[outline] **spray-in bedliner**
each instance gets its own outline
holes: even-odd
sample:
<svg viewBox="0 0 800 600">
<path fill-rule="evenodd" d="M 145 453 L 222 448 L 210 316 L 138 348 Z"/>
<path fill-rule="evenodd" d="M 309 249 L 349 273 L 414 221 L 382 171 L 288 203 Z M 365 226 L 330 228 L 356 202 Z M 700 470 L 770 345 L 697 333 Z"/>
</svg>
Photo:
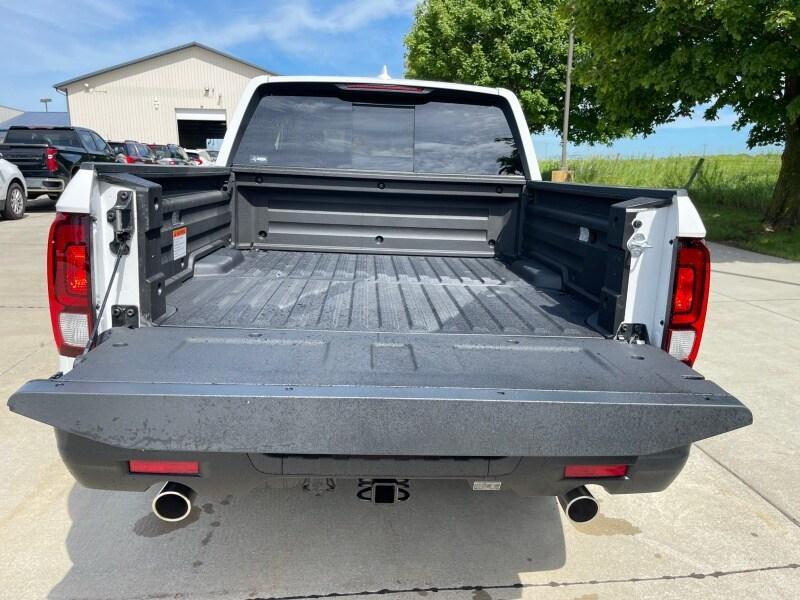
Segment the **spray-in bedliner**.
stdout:
<svg viewBox="0 0 800 600">
<path fill-rule="evenodd" d="M 225 273 L 195 276 L 169 295 L 167 302 L 175 310 L 159 324 L 171 326 L 407 332 L 485 333 L 575 337 L 600 336 L 585 323 L 593 309 L 592 305 L 559 290 L 537 287 L 518 276 L 501 261 L 488 258 L 476 258 L 271 251 L 243 251 L 243 261 Z"/>
</svg>

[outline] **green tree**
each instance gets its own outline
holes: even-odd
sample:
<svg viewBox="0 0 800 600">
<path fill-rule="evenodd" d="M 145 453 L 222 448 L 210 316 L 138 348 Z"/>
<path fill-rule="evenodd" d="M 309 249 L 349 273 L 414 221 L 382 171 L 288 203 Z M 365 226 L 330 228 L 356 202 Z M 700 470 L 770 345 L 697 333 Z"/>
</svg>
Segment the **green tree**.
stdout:
<svg viewBox="0 0 800 600">
<path fill-rule="evenodd" d="M 654 126 L 691 113 L 698 104 L 710 104 L 703 117 L 714 120 L 723 107 L 732 107 L 737 117 L 734 128 L 752 126 L 748 140 L 749 147 L 784 142 L 782 165 L 771 204 L 765 216 L 767 222 L 777 228 L 792 228 L 800 222 L 800 2 L 795 0 L 585 0 L 576 0 L 572 8 L 577 34 L 592 50 L 583 54 L 575 75 L 586 85 L 595 87 L 596 99 L 604 108 L 612 126 L 625 125 L 634 133 L 651 134 Z"/>
<path fill-rule="evenodd" d="M 511 89 L 519 98 L 532 133 L 561 129 L 565 86 L 567 45 L 570 22 L 567 13 L 560 9 L 565 3 L 561 0 L 425 0 L 417 6 L 414 25 L 406 37 L 406 77 L 450 81 Z M 624 134 L 627 128 L 605 118 L 597 106 L 592 86 L 573 85 L 570 138 L 579 142 L 605 142 Z M 575 56 L 578 61 L 587 54 L 587 47 L 578 40 L 575 49 Z"/>
</svg>

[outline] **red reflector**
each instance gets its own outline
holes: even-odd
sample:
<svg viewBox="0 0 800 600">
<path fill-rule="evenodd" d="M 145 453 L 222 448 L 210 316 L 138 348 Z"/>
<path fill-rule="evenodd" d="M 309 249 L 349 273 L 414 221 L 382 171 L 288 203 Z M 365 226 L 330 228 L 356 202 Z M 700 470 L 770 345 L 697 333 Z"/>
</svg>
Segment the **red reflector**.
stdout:
<svg viewBox="0 0 800 600">
<path fill-rule="evenodd" d="M 621 477 L 626 475 L 628 470 L 628 465 L 567 465 L 564 469 L 564 478 L 592 478 L 615 477 Z"/>
<path fill-rule="evenodd" d="M 172 461 L 150 460 L 129 460 L 129 472 L 134 473 L 159 474 L 168 475 L 195 475 L 199 473 L 199 463 L 196 461 Z"/>
</svg>

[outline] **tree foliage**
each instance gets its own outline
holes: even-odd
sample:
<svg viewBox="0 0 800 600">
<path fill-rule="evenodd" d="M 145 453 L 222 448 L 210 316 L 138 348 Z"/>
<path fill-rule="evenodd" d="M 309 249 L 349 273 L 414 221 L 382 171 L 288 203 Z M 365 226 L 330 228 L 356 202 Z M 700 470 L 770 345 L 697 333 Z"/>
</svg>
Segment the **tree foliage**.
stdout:
<svg viewBox="0 0 800 600">
<path fill-rule="evenodd" d="M 654 126 L 691 113 L 697 104 L 711 103 L 704 116 L 712 121 L 723 106 L 732 106 L 737 115 L 736 128 L 753 125 L 749 138 L 750 146 L 778 143 L 785 141 L 788 118 L 800 116 L 800 100 L 786 96 L 786 75 L 800 73 L 800 4 L 795 0 L 578 0 L 572 5 L 579 34 L 593 49 L 576 68 L 579 79 L 596 86 L 599 98 L 614 119 L 630 126 L 635 133 L 651 133 Z"/>
<path fill-rule="evenodd" d="M 691 114 L 698 105 L 708 105 L 704 118 L 715 120 L 723 107 L 731 107 L 736 115 L 735 128 L 751 127 L 748 140 L 750 146 L 785 143 L 782 168 L 766 220 L 775 226 L 792 227 L 800 221 L 800 0 L 423 0 L 417 7 L 414 25 L 406 38 L 408 76 L 510 88 L 519 96 L 532 133 L 561 128 L 568 32 L 574 26 L 576 34 L 575 69 L 570 135 L 576 142 L 603 142 L 628 134 L 651 134 L 657 126 Z"/>
<path fill-rule="evenodd" d="M 405 40 L 407 48 L 406 77 L 457 82 L 512 89 L 519 98 L 532 133 L 539 133 L 548 129 L 560 130 L 563 113 L 568 35 L 570 27 L 569 14 L 558 9 L 564 4 L 559 0 L 423 0 L 416 9 L 415 21 Z M 572 91 L 572 104 L 570 138 L 580 142 L 608 141 L 625 133 L 625 128 L 616 128 L 601 113 L 594 100 L 593 86 L 574 85 Z M 575 50 L 576 61 L 586 54 L 587 48 L 578 41 Z"/>
<path fill-rule="evenodd" d="M 735 129 L 751 126 L 748 141 L 749 147 L 785 142 L 782 169 L 767 218 L 774 224 L 790 227 L 798 223 L 800 212 L 800 4 L 797 0 L 588 0 L 576 0 L 571 7 L 578 35 L 591 48 L 576 66 L 576 76 L 587 85 L 592 85 L 612 125 L 629 127 L 633 133 L 651 133 L 654 127 L 691 113 L 698 104 L 710 104 L 703 117 L 714 120 L 723 107 L 730 106 L 736 114 Z"/>
</svg>

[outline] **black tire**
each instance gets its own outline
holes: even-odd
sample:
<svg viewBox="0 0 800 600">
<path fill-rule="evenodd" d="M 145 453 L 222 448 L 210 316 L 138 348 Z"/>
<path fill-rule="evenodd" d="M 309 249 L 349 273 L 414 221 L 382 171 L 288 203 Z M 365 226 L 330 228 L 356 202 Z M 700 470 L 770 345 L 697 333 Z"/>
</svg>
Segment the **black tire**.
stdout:
<svg viewBox="0 0 800 600">
<path fill-rule="evenodd" d="M 3 217 L 10 220 L 15 220 L 20 219 L 24 216 L 26 204 L 26 200 L 25 193 L 21 184 L 14 182 L 9 185 L 6 197 L 5 207 L 2 213 Z"/>
</svg>

